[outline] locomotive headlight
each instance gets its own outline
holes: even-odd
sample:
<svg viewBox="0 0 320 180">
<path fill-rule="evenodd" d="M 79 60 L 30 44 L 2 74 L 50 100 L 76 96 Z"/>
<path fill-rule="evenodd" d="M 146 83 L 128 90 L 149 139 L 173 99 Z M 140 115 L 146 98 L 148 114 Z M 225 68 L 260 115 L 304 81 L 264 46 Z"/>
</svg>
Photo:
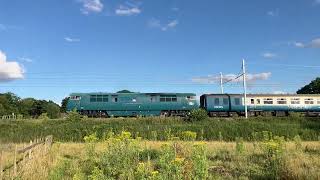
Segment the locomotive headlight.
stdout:
<svg viewBox="0 0 320 180">
<path fill-rule="evenodd" d="M 195 105 L 194 104 L 194 102 L 189 102 L 188 104 L 191 106 Z"/>
</svg>

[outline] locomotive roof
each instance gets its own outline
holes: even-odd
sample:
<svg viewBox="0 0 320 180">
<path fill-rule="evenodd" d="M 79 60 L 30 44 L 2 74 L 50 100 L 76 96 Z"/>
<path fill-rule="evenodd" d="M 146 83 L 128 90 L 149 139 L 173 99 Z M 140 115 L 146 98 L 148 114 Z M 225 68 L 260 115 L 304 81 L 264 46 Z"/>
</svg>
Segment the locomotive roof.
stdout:
<svg viewBox="0 0 320 180">
<path fill-rule="evenodd" d="M 267 96 L 280 97 L 287 96 L 298 97 L 296 96 L 300 97 L 311 96 L 315 96 L 320 97 L 320 94 L 272 94 L 268 93 L 270 94 L 247 94 L 247 96 L 263 97 Z M 203 94 L 206 96 L 216 96 L 223 95 L 238 96 L 243 96 L 243 94 Z"/>
<path fill-rule="evenodd" d="M 192 96 L 196 96 L 196 94 L 192 93 L 141 93 L 137 92 L 129 93 L 115 93 L 99 92 L 93 92 L 89 93 L 71 93 L 71 95 L 105 95 L 103 94 L 108 95 L 183 95 Z"/>
</svg>

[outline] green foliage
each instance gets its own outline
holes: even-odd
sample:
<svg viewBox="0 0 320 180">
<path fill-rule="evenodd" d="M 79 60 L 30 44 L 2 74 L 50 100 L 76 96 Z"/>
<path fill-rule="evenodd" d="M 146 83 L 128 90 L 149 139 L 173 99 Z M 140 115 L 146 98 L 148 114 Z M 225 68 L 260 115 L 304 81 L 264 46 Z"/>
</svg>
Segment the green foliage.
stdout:
<svg viewBox="0 0 320 180">
<path fill-rule="evenodd" d="M 50 101 L 48 102 L 50 103 L 45 104 L 44 109 L 43 107 L 44 111 L 45 112 L 46 112 L 49 118 L 54 119 L 59 118 L 60 116 L 60 107 L 56 104 Z"/>
<path fill-rule="evenodd" d="M 109 178 L 120 179 L 133 179 L 134 175 L 134 171 L 131 167 L 139 163 L 139 155 L 140 149 L 138 145 L 138 140 L 132 139 L 130 132 L 123 131 L 121 134 L 117 135 L 116 138 L 111 138 L 107 140 L 107 145 L 106 150 L 103 154 L 99 163 L 99 168 L 103 171 L 105 175 L 109 176 Z"/>
<path fill-rule="evenodd" d="M 138 120 L 134 118 L 122 119 L 90 119 L 86 120 L 82 119 L 80 115 L 76 113 L 77 120 L 81 119 L 81 122 L 77 121 L 56 120 L 46 121 L 0 121 L 0 141 L 5 142 L 27 142 L 36 137 L 48 135 L 53 135 L 57 141 L 70 142 L 82 142 L 85 135 L 95 133 L 99 139 L 105 139 L 109 130 L 112 133 L 117 134 L 124 130 L 128 131 L 137 136 L 137 134 L 144 139 L 154 140 L 151 131 L 156 131 L 157 136 L 157 140 L 161 141 L 165 140 L 169 140 L 175 137 L 180 137 L 182 131 L 190 131 L 198 133 L 196 140 L 205 139 L 209 141 L 235 141 L 237 137 L 243 137 L 243 141 L 251 141 L 258 142 L 269 138 L 271 131 L 273 135 L 282 136 L 288 139 L 293 139 L 298 133 L 302 141 L 317 141 L 320 136 L 320 118 L 308 118 L 302 117 L 293 120 L 289 117 L 277 118 L 267 118 L 263 117 L 237 120 L 233 120 L 209 119 L 205 121 L 188 122 L 171 118 L 159 119 L 161 118 L 143 118 Z M 262 133 L 263 130 L 267 132 Z"/>
<path fill-rule="evenodd" d="M 193 167 L 193 178 L 191 179 L 199 179 L 199 180 L 208 178 L 208 169 L 209 167 L 207 157 L 207 149 L 204 143 L 200 143 L 193 146 L 192 156 L 191 156 Z"/>
<path fill-rule="evenodd" d="M 65 97 L 62 101 L 61 103 L 60 112 L 65 113 L 66 113 L 67 109 L 67 104 L 70 98 L 71 97 Z"/>
<path fill-rule="evenodd" d="M 102 170 L 97 167 L 95 167 L 92 172 L 91 175 L 88 176 L 88 179 L 91 180 L 105 180 L 105 177 Z"/>
<path fill-rule="evenodd" d="M 196 132 L 188 131 L 183 131 L 181 134 L 181 139 L 187 141 L 192 141 L 196 140 L 197 134 Z"/>
<path fill-rule="evenodd" d="M 15 95 L 16 94 L 8 93 L 3 93 L 5 94 L 0 94 L 0 116 L 6 115 L 19 114 L 23 115 L 23 117 L 25 117 L 30 118 L 30 117 L 34 118 L 39 116 L 43 113 L 47 113 L 48 117 L 51 118 L 58 118 L 60 115 L 59 109 L 60 107 L 52 101 L 38 100 L 32 98 L 28 98 L 22 99 Z"/>
<path fill-rule="evenodd" d="M 318 77 L 309 84 L 301 88 L 301 89 L 297 91 L 297 94 L 320 94 L 320 78 Z"/>
<path fill-rule="evenodd" d="M 43 120 L 48 120 L 49 118 L 47 114 L 48 113 L 43 113 L 37 118 Z"/>
<path fill-rule="evenodd" d="M 296 148 L 297 151 L 302 151 L 302 141 L 299 135 L 296 135 L 293 140 L 294 140 L 294 141 Z"/>
<path fill-rule="evenodd" d="M 283 162 L 284 142 L 284 137 L 280 137 L 276 136 L 275 137 L 271 137 L 269 140 L 265 140 L 265 141 L 261 143 L 261 147 L 264 153 L 265 163 L 264 161 L 264 166 L 265 174 L 267 174 L 267 176 L 274 178 L 279 177 L 280 174 L 283 166 Z"/>
<path fill-rule="evenodd" d="M 68 113 L 67 120 L 70 121 L 77 122 L 81 120 L 81 116 L 77 111 L 75 108 L 74 110 Z"/>
<path fill-rule="evenodd" d="M 207 111 L 203 109 L 199 108 L 200 109 L 195 109 L 190 112 L 190 116 L 189 117 L 191 121 L 201 121 L 207 119 L 208 117 Z"/>
<path fill-rule="evenodd" d="M 68 160 L 64 159 L 58 162 L 60 163 L 49 172 L 49 176 L 48 179 L 51 180 L 59 180 L 63 179 L 66 175 L 71 163 L 70 160 Z"/>
<path fill-rule="evenodd" d="M 239 155 L 243 154 L 245 151 L 245 146 L 243 140 L 243 138 L 236 138 L 236 153 Z"/>
</svg>

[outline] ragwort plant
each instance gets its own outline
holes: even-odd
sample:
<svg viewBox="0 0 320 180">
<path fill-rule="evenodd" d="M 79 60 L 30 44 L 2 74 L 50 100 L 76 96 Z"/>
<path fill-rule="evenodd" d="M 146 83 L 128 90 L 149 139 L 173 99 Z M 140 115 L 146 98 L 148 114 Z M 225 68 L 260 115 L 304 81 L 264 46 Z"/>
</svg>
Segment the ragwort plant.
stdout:
<svg viewBox="0 0 320 180">
<path fill-rule="evenodd" d="M 139 156 L 140 148 L 137 140 L 132 138 L 130 132 L 123 131 L 122 133 L 114 138 L 107 139 L 107 145 L 106 150 L 103 154 L 100 162 L 99 163 L 100 167 L 105 175 L 110 178 L 119 179 L 128 179 L 126 178 L 133 179 L 134 177 L 134 169 L 131 167 L 135 167 L 139 162 Z"/>
<path fill-rule="evenodd" d="M 261 143 L 261 147 L 263 151 L 264 159 L 265 157 L 264 166 L 265 173 L 268 177 L 272 178 L 277 179 L 281 176 L 280 175 L 283 165 L 284 161 L 283 159 L 284 147 L 285 140 L 284 142 L 284 137 L 280 137 L 276 136 L 272 138 L 268 137 L 271 139 L 267 140 L 266 140 Z"/>
</svg>

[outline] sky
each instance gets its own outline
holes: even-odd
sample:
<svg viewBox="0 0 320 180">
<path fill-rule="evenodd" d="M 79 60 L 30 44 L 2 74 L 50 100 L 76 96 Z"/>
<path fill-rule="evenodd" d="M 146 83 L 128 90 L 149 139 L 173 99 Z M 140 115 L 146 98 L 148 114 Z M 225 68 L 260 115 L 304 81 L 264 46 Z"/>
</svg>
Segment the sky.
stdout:
<svg viewBox="0 0 320 180">
<path fill-rule="evenodd" d="M 185 0 L 27 0 L 0 0 L 0 93 L 12 92 L 23 98 L 32 97 L 39 99 L 50 99 L 58 103 L 72 92 L 114 92 L 125 89 L 137 92 L 192 92 L 198 95 L 205 93 L 220 93 L 220 71 L 223 75 L 224 89 L 226 93 L 243 93 L 241 78 L 236 79 L 242 70 L 242 59 L 245 59 L 249 93 L 292 93 L 320 75 L 320 0 L 201 0 L 197 1 Z"/>
</svg>

